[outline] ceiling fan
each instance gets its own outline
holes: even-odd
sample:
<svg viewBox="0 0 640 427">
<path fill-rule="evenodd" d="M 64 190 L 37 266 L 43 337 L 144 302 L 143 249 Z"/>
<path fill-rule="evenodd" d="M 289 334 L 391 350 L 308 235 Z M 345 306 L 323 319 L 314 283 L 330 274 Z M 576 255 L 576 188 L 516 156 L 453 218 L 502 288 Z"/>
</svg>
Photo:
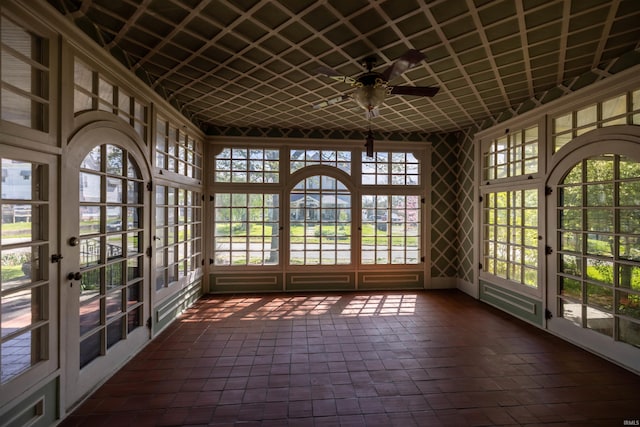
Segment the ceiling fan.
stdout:
<svg viewBox="0 0 640 427">
<path fill-rule="evenodd" d="M 379 115 L 378 107 L 382 105 L 387 95 L 408 95 L 428 97 L 432 97 L 439 91 L 439 87 L 399 86 L 390 85 L 388 83 L 427 57 L 420 52 L 412 49 L 408 51 L 395 61 L 382 72 L 373 71 L 376 61 L 375 56 L 368 56 L 363 61 L 363 65 L 367 68 L 366 72 L 356 77 L 343 76 L 333 69 L 326 67 L 321 67 L 316 70 L 319 74 L 340 82 L 349 84 L 354 88 L 353 92 L 323 101 L 313 105 L 313 109 L 318 109 L 352 99 L 365 110 L 367 118 L 370 119 Z"/>
</svg>

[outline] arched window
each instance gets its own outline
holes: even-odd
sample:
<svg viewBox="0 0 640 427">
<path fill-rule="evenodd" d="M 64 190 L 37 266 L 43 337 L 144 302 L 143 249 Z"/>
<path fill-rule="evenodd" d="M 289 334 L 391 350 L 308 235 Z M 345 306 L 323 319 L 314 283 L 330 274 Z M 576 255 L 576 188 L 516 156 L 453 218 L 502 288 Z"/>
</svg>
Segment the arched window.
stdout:
<svg viewBox="0 0 640 427">
<path fill-rule="evenodd" d="M 557 217 L 557 245 L 558 249 L 557 290 L 558 315 L 580 327 L 592 330 L 629 344 L 640 346 L 640 163 L 622 155 L 606 154 L 586 158 L 570 167 L 558 184 Z"/>
<path fill-rule="evenodd" d="M 290 214 L 289 240 L 290 244 L 290 265 L 340 265 L 351 264 L 352 209 L 352 199 L 350 191 L 340 180 L 326 175 L 315 175 L 299 181 L 290 192 L 289 208 Z"/>
</svg>

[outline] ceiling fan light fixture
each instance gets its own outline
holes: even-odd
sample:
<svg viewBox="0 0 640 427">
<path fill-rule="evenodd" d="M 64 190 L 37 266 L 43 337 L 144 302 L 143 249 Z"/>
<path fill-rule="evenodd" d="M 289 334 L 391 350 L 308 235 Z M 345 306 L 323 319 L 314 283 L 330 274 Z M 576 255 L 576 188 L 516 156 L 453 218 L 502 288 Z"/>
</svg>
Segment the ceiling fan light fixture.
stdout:
<svg viewBox="0 0 640 427">
<path fill-rule="evenodd" d="M 402 74 L 425 58 L 424 54 L 416 50 L 409 50 L 381 73 L 372 70 L 375 63 L 375 57 L 366 57 L 363 64 L 367 67 L 367 71 L 356 78 L 341 75 L 336 71 L 327 67 L 318 67 L 318 73 L 337 81 L 350 84 L 354 90 L 350 95 L 356 104 L 365 110 L 367 119 L 379 116 L 378 108 L 384 103 L 386 95 L 434 96 L 439 91 L 437 87 L 390 86 L 388 81 Z M 318 109 L 336 103 L 333 98 L 314 104 L 313 108 Z"/>
<path fill-rule="evenodd" d="M 367 111 L 371 111 L 383 104 L 387 91 L 386 86 L 358 86 L 352 96 L 356 103 Z"/>
</svg>

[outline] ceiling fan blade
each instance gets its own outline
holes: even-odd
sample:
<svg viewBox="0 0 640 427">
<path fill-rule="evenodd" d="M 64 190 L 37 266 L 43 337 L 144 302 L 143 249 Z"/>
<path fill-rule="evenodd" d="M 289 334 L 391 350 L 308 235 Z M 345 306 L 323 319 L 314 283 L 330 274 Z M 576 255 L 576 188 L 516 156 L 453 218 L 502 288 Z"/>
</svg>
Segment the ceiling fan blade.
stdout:
<svg viewBox="0 0 640 427">
<path fill-rule="evenodd" d="M 336 71 L 328 67 L 318 67 L 316 70 L 317 74 L 319 74 L 337 81 L 345 83 L 351 84 L 355 83 L 355 79 L 351 77 L 342 75 Z"/>
<path fill-rule="evenodd" d="M 342 95 L 340 96 L 324 100 L 318 103 L 314 104 L 313 105 L 313 109 L 318 109 L 323 108 L 351 99 L 351 95 Z"/>
<path fill-rule="evenodd" d="M 403 86 L 392 86 L 389 93 L 393 95 L 408 95 L 428 97 L 432 97 L 439 92 L 439 87 L 425 87 Z"/>
<path fill-rule="evenodd" d="M 387 82 L 402 74 L 410 68 L 426 58 L 424 54 L 417 50 L 411 50 L 408 51 L 381 73 Z"/>
</svg>

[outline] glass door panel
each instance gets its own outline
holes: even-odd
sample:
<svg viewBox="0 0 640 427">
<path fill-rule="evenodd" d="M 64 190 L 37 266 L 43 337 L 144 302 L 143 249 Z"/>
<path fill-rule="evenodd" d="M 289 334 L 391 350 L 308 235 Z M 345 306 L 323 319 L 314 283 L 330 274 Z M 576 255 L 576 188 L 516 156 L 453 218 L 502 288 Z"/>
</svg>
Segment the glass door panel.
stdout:
<svg viewBox="0 0 640 427">
<path fill-rule="evenodd" d="M 640 205 L 640 164 L 620 155 L 606 154 L 588 158 L 574 165 L 559 183 L 559 197 L 555 215 L 557 219 L 557 265 L 556 280 L 558 284 L 556 292 L 557 314 L 581 328 L 590 330 L 640 348 L 640 252 L 640 217 L 636 206 Z"/>
<path fill-rule="evenodd" d="M 148 279 L 145 275 L 144 241 L 149 238 L 145 235 L 144 215 L 147 210 L 148 196 L 141 190 L 145 181 L 135 157 L 128 149 L 113 143 L 105 143 L 91 149 L 74 169 L 69 168 L 69 186 L 77 188 L 75 197 L 69 192 L 63 195 L 64 205 L 75 212 L 64 225 L 63 232 L 68 243 L 69 271 L 65 271 L 66 283 L 63 303 L 69 311 L 67 322 L 68 334 L 66 390 L 69 397 L 67 403 L 71 405 L 141 346 L 150 336 L 144 324 L 148 311 Z M 97 139 L 104 139 L 107 134 L 102 133 Z"/>
<path fill-rule="evenodd" d="M 128 306 L 123 303 L 127 285 L 127 277 L 123 272 L 129 256 L 135 260 L 140 251 L 139 245 L 143 232 L 138 227 L 138 217 L 142 209 L 138 189 L 142 181 L 134 160 L 121 148 L 107 144 L 102 146 L 100 152 L 93 150 L 81 164 L 91 166 L 93 172 L 80 170 L 81 183 L 79 198 L 81 263 L 81 274 L 80 315 L 81 319 L 80 340 L 81 361 L 85 364 L 98 357 L 106 354 L 107 349 L 119 341 L 126 339 L 125 322 L 133 330 L 143 326 L 137 314 L 137 305 Z M 97 167 L 92 163 L 92 159 L 106 159 Z M 126 321 L 130 310 L 137 322 Z M 127 220 L 129 211 L 133 221 Z M 137 231 L 128 233 L 129 227 Z M 127 176 L 122 175 L 127 170 Z"/>
<path fill-rule="evenodd" d="M 0 284 L 0 388 L 20 377 L 30 376 L 38 380 L 46 374 L 41 367 L 46 367 L 48 361 L 56 361 L 57 337 L 56 311 L 52 308 L 51 302 L 56 300 L 54 293 L 57 287 L 52 273 L 57 265 L 48 262 L 54 248 L 49 231 L 51 219 L 55 212 L 50 203 L 51 186 L 55 184 L 47 164 L 6 157 L 1 157 L 0 161 L 2 173 L 0 204 L 1 213 L 0 232 L 0 256 L 2 260 Z"/>
</svg>

